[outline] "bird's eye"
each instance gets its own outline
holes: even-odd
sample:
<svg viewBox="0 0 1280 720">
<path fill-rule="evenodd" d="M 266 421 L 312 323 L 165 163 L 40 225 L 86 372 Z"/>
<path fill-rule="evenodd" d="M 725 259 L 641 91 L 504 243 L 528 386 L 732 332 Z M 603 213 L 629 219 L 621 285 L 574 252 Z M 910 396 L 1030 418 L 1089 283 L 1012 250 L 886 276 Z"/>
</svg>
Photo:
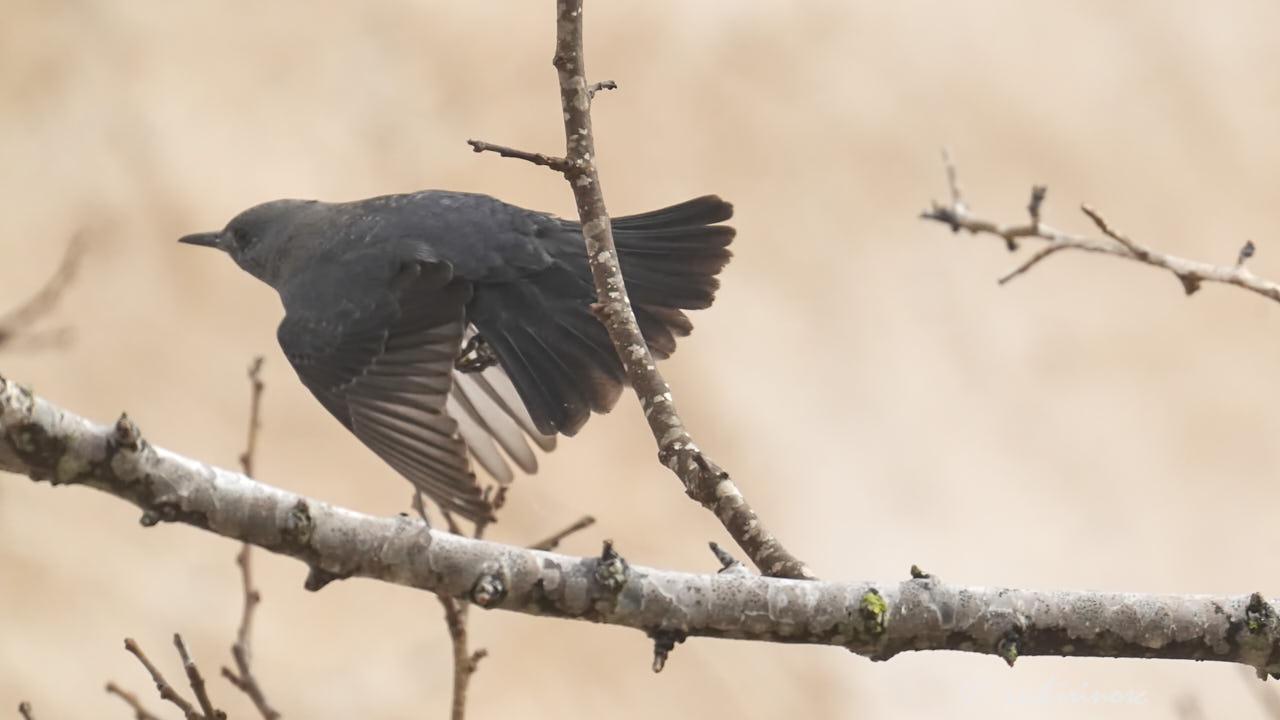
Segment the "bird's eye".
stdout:
<svg viewBox="0 0 1280 720">
<path fill-rule="evenodd" d="M 251 240 L 247 231 L 241 227 L 232 227 L 230 230 L 230 237 L 237 250 L 244 251 L 249 247 Z"/>
</svg>

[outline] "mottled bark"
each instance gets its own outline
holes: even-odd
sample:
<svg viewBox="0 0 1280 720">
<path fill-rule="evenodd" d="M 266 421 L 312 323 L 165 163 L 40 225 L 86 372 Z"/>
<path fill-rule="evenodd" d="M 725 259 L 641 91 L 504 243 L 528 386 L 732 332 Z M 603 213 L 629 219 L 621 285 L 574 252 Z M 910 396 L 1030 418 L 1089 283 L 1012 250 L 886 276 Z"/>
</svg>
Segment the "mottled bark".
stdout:
<svg viewBox="0 0 1280 720">
<path fill-rule="evenodd" d="M 543 163 L 563 172 L 573 189 L 598 298 L 596 313 L 606 328 L 640 402 L 659 450 L 659 460 L 681 479 L 688 495 L 713 512 L 762 573 L 776 577 L 811 578 L 815 575 L 768 530 L 727 473 L 704 455 L 685 427 L 670 392 L 643 337 L 626 292 L 596 166 L 590 107 L 595 90 L 612 84 L 591 85 L 587 83 L 582 46 L 582 0 L 559 0 L 557 7 L 557 45 L 553 62 L 558 72 L 566 137 L 566 155 L 563 161 Z"/>
<path fill-rule="evenodd" d="M 778 642 L 839 645 L 874 659 L 886 659 L 903 650 L 950 649 L 1001 655 L 1010 662 L 1023 655 L 1053 655 L 1174 658 L 1239 662 L 1271 674 L 1280 674 L 1280 622 L 1271 603 L 1259 596 L 1182 596 L 1063 591 L 1038 591 L 958 586 L 916 572 L 912 578 L 887 582 L 835 582 L 758 576 L 734 567 L 719 573 L 683 573 L 631 565 L 617 557 L 583 558 L 493 543 L 432 530 L 416 517 L 371 517 L 253 481 L 242 474 L 206 465 L 145 442 L 135 425 L 124 417 L 112 427 L 100 426 L 54 406 L 16 384 L 0 379 L 0 468 L 56 483 L 88 485 L 127 500 L 142 508 L 142 523 L 182 522 L 302 560 L 311 567 L 310 587 L 346 577 L 369 577 L 459 598 L 490 608 L 633 627 L 669 641 L 698 636 Z"/>
</svg>

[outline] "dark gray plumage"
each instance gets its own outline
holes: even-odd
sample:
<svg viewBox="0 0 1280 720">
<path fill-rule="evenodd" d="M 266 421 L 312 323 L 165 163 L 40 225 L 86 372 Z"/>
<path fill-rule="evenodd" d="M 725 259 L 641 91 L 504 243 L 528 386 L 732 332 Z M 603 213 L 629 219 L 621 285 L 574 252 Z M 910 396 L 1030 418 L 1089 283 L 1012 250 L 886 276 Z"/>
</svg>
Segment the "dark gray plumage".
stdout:
<svg viewBox="0 0 1280 720">
<path fill-rule="evenodd" d="M 342 203 L 278 199 L 237 215 L 222 231 L 185 236 L 180 242 L 219 248 L 229 253 L 239 266 L 279 291 L 286 313 L 277 338 L 301 379 L 323 405 L 364 443 L 442 507 L 476 521 L 493 517 L 471 471 L 467 450 L 503 485 L 513 477 L 504 455 L 526 472 L 536 471 L 536 458 L 525 437 L 549 451 L 557 433 L 574 435 L 592 413 L 611 410 L 626 380 L 605 330 L 589 311 L 595 295 L 579 225 L 477 194 L 425 191 Z M 731 205 L 711 195 L 663 209 L 613 220 L 614 236 L 628 289 L 642 332 L 656 357 L 666 358 L 692 326 L 682 310 L 709 307 L 718 286 L 717 274 L 729 260 L 733 228 L 717 224 L 732 217 Z M 457 364 L 464 341 L 477 334 L 487 343 L 498 365 L 465 373 Z"/>
</svg>

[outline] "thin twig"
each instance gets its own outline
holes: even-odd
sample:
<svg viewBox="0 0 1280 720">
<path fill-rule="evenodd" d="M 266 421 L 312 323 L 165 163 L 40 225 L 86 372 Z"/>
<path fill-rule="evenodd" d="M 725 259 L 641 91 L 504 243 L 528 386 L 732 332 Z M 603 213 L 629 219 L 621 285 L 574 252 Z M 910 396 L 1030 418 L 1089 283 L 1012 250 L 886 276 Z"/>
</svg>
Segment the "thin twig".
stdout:
<svg viewBox="0 0 1280 720">
<path fill-rule="evenodd" d="M 0 317 L 0 348 L 10 342 L 29 326 L 54 308 L 65 290 L 74 278 L 84 251 L 84 243 L 81 236 L 75 234 L 69 243 L 58 266 L 50 277 L 39 290 L 19 306 Z M 62 344 L 68 336 L 69 329 L 61 328 L 52 332 L 41 334 L 44 339 L 41 343 Z M 31 344 L 35 341 L 29 339 L 27 344 Z"/>
<path fill-rule="evenodd" d="M 509 147 L 472 139 L 467 141 L 475 153 L 493 152 L 503 157 L 521 159 L 540 166 L 544 166 L 563 173 L 569 170 L 569 161 L 564 158 L 529 152 Z"/>
<path fill-rule="evenodd" d="M 276 720 L 282 716 L 270 705 L 252 669 L 251 662 L 251 629 L 254 612 L 261 599 L 259 591 L 253 586 L 251 567 L 251 545 L 245 543 L 237 557 L 237 563 L 240 568 L 244 597 L 241 621 L 237 633 L 237 639 L 232 648 L 232 655 L 238 671 L 233 671 L 224 665 L 221 669 L 222 675 L 236 687 L 248 696 L 265 720 Z"/>
<path fill-rule="evenodd" d="M 814 578 L 812 571 L 781 544 L 760 519 L 726 471 L 705 456 L 692 439 L 675 407 L 670 388 L 658 371 L 627 296 L 596 167 L 590 108 L 592 94 L 610 83 L 587 84 L 583 56 L 583 0 L 557 0 L 557 42 L 553 62 L 558 74 L 566 139 L 566 155 L 562 158 L 469 140 L 475 152 L 490 151 L 561 171 L 573 189 L 598 300 L 592 309 L 606 329 L 642 407 L 659 450 L 659 460 L 682 480 L 687 494 L 714 513 L 741 548 L 766 575 L 790 578 Z"/>
<path fill-rule="evenodd" d="M 590 515 L 584 515 L 569 526 L 546 538 L 538 542 L 528 546 L 530 549 L 547 551 L 554 550 L 564 539 L 573 534 L 593 525 L 596 521 L 594 517 Z"/>
<path fill-rule="evenodd" d="M 203 717 L 209 720 L 226 716 L 222 712 L 215 709 L 208 695 L 206 685 L 197 665 L 190 656 L 180 634 L 174 633 L 173 641 L 179 655 L 190 686 L 203 712 Z"/>
<path fill-rule="evenodd" d="M 253 585 L 251 565 L 251 544 L 245 542 L 235 559 L 240 570 L 243 592 L 242 616 L 237 632 L 236 641 L 230 650 L 238 671 L 233 671 L 224 665 L 221 669 L 221 675 L 249 697 L 261 715 L 267 720 L 275 720 L 281 716 L 268 702 L 251 666 L 251 636 L 252 620 L 257 606 L 261 601 L 261 595 Z M 260 408 L 264 385 L 260 375 L 263 362 L 263 356 L 255 356 L 248 369 L 251 393 L 246 449 L 240 456 L 240 462 L 246 476 L 252 476 L 258 436 L 260 431 Z"/>
<path fill-rule="evenodd" d="M 116 695 L 129 705 L 134 712 L 134 720 L 163 720 L 145 708 L 135 694 L 124 689 L 112 682 L 108 682 L 105 689 L 107 693 Z"/>
<path fill-rule="evenodd" d="M 24 720 L 34 720 L 34 714 L 31 703 L 25 701 L 21 701 L 18 706 L 19 713 Z"/>
<path fill-rule="evenodd" d="M 450 712 L 450 720 L 464 720 L 466 712 L 467 693 L 471 677 L 476 671 L 480 660 L 487 656 L 487 650 L 479 649 L 470 653 L 467 626 L 470 603 L 440 592 L 437 597 L 444 610 L 446 626 L 450 637 L 453 657 L 453 679 Z M 423 521 L 429 523 L 421 492 L 415 491 L 413 507 Z M 441 510 L 451 533 L 461 536 L 460 529 L 450 512 Z M 473 535 L 476 539 L 480 539 L 485 528 L 485 523 L 477 523 Z"/>
<path fill-rule="evenodd" d="M 617 89 L 617 82 L 610 80 L 593 83 L 588 89 L 589 97 L 593 98 L 599 92 L 603 90 L 612 90 Z"/>
<path fill-rule="evenodd" d="M 921 213 L 922 218 L 947 224 L 955 232 L 964 230 L 974 234 L 988 234 L 1001 237 L 1011 251 L 1018 249 L 1018 239 L 1031 238 L 1046 240 L 1049 244 L 1039 249 L 1016 267 L 999 277 L 998 282 L 1003 284 L 1023 274 L 1048 257 L 1062 250 L 1072 249 L 1117 256 L 1169 271 L 1178 279 L 1185 293 L 1189 295 L 1197 291 L 1203 282 L 1216 282 L 1240 287 L 1280 303 L 1280 284 L 1257 276 L 1245 267 L 1244 261 L 1253 255 L 1255 249 L 1251 241 L 1238 253 L 1235 265 L 1217 265 L 1176 256 L 1150 247 L 1119 231 L 1095 209 L 1086 204 L 1080 208 L 1106 238 L 1093 238 L 1066 233 L 1040 222 L 1040 213 L 1045 194 L 1044 186 L 1034 186 L 1028 209 L 1031 222 L 1026 224 L 1004 224 L 976 217 L 962 200 L 954 166 L 944 150 L 944 161 L 951 200 L 949 205 L 934 203 L 930 209 Z"/>
<path fill-rule="evenodd" d="M 248 369 L 247 373 L 251 386 L 251 396 L 250 409 L 247 433 L 246 448 L 239 458 L 241 466 L 245 475 L 250 477 L 254 475 L 253 468 L 258 436 L 260 431 L 260 412 L 261 398 L 264 388 L 264 384 L 260 376 L 264 360 L 263 356 L 255 356 Z"/>
<path fill-rule="evenodd" d="M 181 696 L 173 686 L 167 681 L 159 670 L 149 659 L 134 639 L 125 638 L 125 648 L 137 658 L 151 676 L 161 699 L 171 702 L 180 708 L 186 718 L 191 719 L 201 717 L 194 705 Z"/>
<path fill-rule="evenodd" d="M 712 510 L 741 548 L 766 575 L 809 579 L 815 576 L 804 563 L 790 553 L 766 527 L 728 475 L 699 450 L 677 411 L 669 387 L 656 366 L 638 325 L 625 288 L 597 171 L 590 108 L 590 85 L 586 82 L 583 49 L 583 0 L 557 0 L 557 41 L 553 64 L 557 68 L 566 136 L 565 175 L 574 193 L 599 303 L 593 308 L 605 326 L 645 414 L 658 447 L 660 461 L 681 479 L 688 495 Z"/>
</svg>

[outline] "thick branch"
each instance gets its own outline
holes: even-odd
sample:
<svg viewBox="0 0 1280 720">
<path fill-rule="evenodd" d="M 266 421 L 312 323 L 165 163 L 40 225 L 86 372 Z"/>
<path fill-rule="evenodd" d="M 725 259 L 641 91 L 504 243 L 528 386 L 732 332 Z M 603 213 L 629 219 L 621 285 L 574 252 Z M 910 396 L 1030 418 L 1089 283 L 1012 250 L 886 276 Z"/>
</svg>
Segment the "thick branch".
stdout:
<svg viewBox="0 0 1280 720">
<path fill-rule="evenodd" d="M 1254 252 L 1253 242 L 1249 242 L 1240 250 L 1235 265 L 1217 265 L 1183 258 L 1145 246 L 1113 228 L 1100 213 L 1088 205 L 1082 205 L 1081 209 L 1099 229 L 1106 238 L 1092 238 L 1070 234 L 1040 222 L 1040 210 L 1045 194 L 1045 187 L 1037 186 L 1032 189 L 1032 199 L 1028 207 L 1031 222 L 1005 224 L 976 217 L 965 204 L 950 156 L 944 150 L 944 160 L 948 181 L 951 203 L 944 205 L 935 202 L 931 208 L 921 213 L 922 218 L 947 224 L 955 232 L 965 230 L 973 234 L 990 234 L 1002 238 L 1010 251 L 1018 250 L 1018 240 L 1029 238 L 1046 240 L 1049 244 L 1042 247 L 1017 266 L 1000 277 L 999 282 L 1003 284 L 1024 273 L 1046 258 L 1062 250 L 1072 249 L 1117 256 L 1170 271 L 1178 278 L 1185 293 L 1189 295 L 1197 291 L 1204 281 L 1236 285 L 1280 303 L 1280 284 L 1254 275 L 1243 264 Z"/>
<path fill-rule="evenodd" d="M 1022 655 L 1055 655 L 1203 659 L 1241 663 L 1273 675 L 1280 674 L 1280 621 L 1272 605 L 1260 596 L 1181 596 L 1059 591 L 1050 592 L 959 586 L 923 576 L 885 583 L 788 580 L 737 572 L 697 574 L 668 571 L 610 561 L 576 557 L 498 544 L 439 532 L 408 516 L 377 518 L 319 502 L 189 459 L 147 443 L 125 416 L 112 427 L 97 426 L 0 378 L 0 468 L 51 482 L 86 484 L 127 500 L 143 509 L 142 523 L 182 522 L 302 560 L 311 567 L 310 588 L 329 580 L 359 575 L 467 600 L 488 608 L 627 626 L 661 637 L 701 636 L 779 642 L 838 645 L 879 660 L 905 650 L 952 649 L 1000 655 L 1011 661 Z"/>
</svg>

